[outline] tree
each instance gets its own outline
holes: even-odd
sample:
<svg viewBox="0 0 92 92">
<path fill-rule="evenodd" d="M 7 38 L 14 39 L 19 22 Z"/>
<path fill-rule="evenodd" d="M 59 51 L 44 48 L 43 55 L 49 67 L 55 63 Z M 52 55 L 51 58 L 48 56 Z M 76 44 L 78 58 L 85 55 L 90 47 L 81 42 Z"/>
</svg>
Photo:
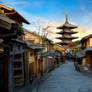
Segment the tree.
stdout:
<svg viewBox="0 0 92 92">
<path fill-rule="evenodd" d="M 49 34 L 55 34 L 54 31 L 53 33 L 51 29 L 50 31 L 51 26 L 49 25 L 50 21 L 46 22 L 46 23 L 40 20 L 41 19 L 36 19 L 35 21 L 34 19 L 32 23 L 31 23 L 35 28 L 35 30 L 36 28 L 35 33 L 44 39 L 45 42 L 45 39 L 48 39 Z M 40 37 L 39 39 L 39 44 L 40 42 Z"/>
<path fill-rule="evenodd" d="M 78 40 L 74 41 L 75 44 L 79 45 L 80 44 L 80 40 Z"/>
</svg>

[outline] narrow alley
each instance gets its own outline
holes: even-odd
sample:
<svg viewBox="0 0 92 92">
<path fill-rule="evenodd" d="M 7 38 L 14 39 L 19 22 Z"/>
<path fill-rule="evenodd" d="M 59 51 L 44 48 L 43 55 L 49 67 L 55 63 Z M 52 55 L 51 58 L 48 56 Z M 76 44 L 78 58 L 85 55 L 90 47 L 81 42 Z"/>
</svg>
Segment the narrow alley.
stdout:
<svg viewBox="0 0 92 92">
<path fill-rule="evenodd" d="M 92 90 L 92 80 L 91 76 L 85 75 L 82 73 L 75 71 L 73 62 L 66 62 L 66 63 L 62 65 L 58 68 L 50 73 L 50 76 L 46 79 L 48 80 L 43 81 L 38 88 L 38 91 L 36 89 L 36 92 L 89 92 Z"/>
<path fill-rule="evenodd" d="M 92 0 L 0 0 L 0 91 L 3 92 L 92 92 L 92 6 Z"/>
</svg>

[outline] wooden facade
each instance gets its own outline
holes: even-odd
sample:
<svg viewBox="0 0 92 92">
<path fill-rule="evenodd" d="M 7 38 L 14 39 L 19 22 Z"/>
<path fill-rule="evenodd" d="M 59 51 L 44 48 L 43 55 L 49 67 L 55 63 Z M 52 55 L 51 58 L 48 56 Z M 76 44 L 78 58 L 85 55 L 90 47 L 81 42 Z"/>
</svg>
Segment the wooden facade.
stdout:
<svg viewBox="0 0 92 92">
<path fill-rule="evenodd" d="M 41 67 L 42 65 L 41 70 L 41 76 L 43 76 L 49 72 L 56 68 L 57 64 L 57 61 L 54 55 L 48 55 L 50 54 L 46 55 L 44 55 L 46 54 L 42 55 L 42 58 Z"/>
<path fill-rule="evenodd" d="M 29 31 L 25 29 L 24 28 L 25 40 L 26 41 L 30 43 L 38 44 L 42 44 L 42 37 L 36 34 Z"/>
<path fill-rule="evenodd" d="M 86 63 L 88 67 L 92 69 L 92 50 L 88 51 L 86 51 Z"/>
<path fill-rule="evenodd" d="M 91 51 L 92 43 L 92 34 L 91 34 L 89 35 L 88 35 L 82 38 L 80 42 L 81 44 L 81 50 L 80 51 L 84 53 L 85 53 L 85 57 L 82 57 L 81 60 L 81 64 L 83 67 L 87 67 L 87 69 L 88 69 L 92 68 L 92 55 L 91 57 L 92 53 L 92 49 Z"/>
<path fill-rule="evenodd" d="M 12 70 L 13 74 L 14 86 L 16 87 L 17 86 L 21 86 L 25 85 L 26 81 L 28 78 L 27 73 L 28 71 L 27 64 L 28 66 L 26 58 L 27 58 L 27 57 L 26 53 L 27 55 L 27 50 L 25 45 L 27 45 L 23 42 L 25 41 L 16 40 L 18 39 L 13 39 L 12 41 L 11 39 L 10 46 L 10 59 L 13 65 L 13 72 Z"/>
<path fill-rule="evenodd" d="M 6 92 L 7 92 L 11 89 L 8 88 L 9 85 L 8 82 L 9 84 L 8 77 L 9 79 L 8 75 L 9 77 L 8 72 L 8 70 L 9 66 L 8 68 L 9 58 L 9 51 L 6 49 L 5 48 L 3 53 L 0 53 L 0 81 L 1 79 L 0 83 L 0 87 L 1 91 Z"/>
<path fill-rule="evenodd" d="M 0 20 L 0 39 L 4 41 L 0 43 L 0 48 L 4 49 L 2 50 L 4 51 L 0 53 L 0 59 L 1 63 L 0 64 L 1 68 L 0 71 L 1 69 L 0 80 L 3 80 L 1 81 L 0 82 L 0 88 L 1 88 L 3 92 L 12 92 L 13 88 L 14 87 L 10 88 L 10 87 L 12 83 L 11 79 L 10 81 L 11 74 L 10 76 L 10 71 L 11 69 L 10 68 L 11 64 L 9 56 L 10 56 L 9 46 L 9 42 L 11 38 L 16 36 L 16 34 L 14 34 L 14 30 L 13 29 L 11 33 L 12 25 L 14 22 L 6 17 L 2 15 L 4 14 L 1 13 Z M 6 25 L 8 26 L 5 26 Z"/>
<path fill-rule="evenodd" d="M 8 22 L 14 21 L 16 23 L 16 25 L 19 25 L 20 27 L 19 31 L 21 31 L 20 29 L 22 29 L 22 25 L 23 23 L 30 24 L 25 18 L 22 16 L 16 10 L 10 7 L 3 4 L 0 4 L 0 11 L 5 16 L 7 17 L 10 18 L 8 19 L 9 21 Z M 22 31 L 22 34 L 21 35 L 17 35 L 17 39 L 19 39 L 19 40 L 24 40 L 24 32 Z M 6 18 L 5 20 L 7 20 Z M 7 27 L 7 25 L 5 25 Z M 9 19 L 10 19 L 10 20 Z"/>
<path fill-rule="evenodd" d="M 18 78 L 21 76 L 15 76 L 15 70 L 17 71 L 24 71 L 22 72 L 26 73 L 25 70 L 26 68 L 19 67 L 20 65 L 24 63 L 24 67 L 26 65 L 25 63 L 26 61 L 22 59 L 25 59 L 24 51 L 22 55 L 23 48 L 22 49 L 18 49 L 22 47 L 20 46 L 19 47 L 19 42 L 14 42 L 14 43 L 10 40 L 14 39 L 18 39 L 18 38 L 22 40 L 23 40 L 23 35 L 24 35 L 21 23 L 25 22 L 26 24 L 27 22 L 23 17 L 13 9 L 2 4 L 0 4 L 0 39 L 4 41 L 1 43 L 0 44 L 0 49 L 3 48 L 3 52 L 0 53 L 0 61 L 3 61 L 0 64 L 0 66 L 2 66 L 0 70 L 2 71 L 0 74 L 0 80 L 3 80 L 1 81 L 0 82 L 0 90 L 2 87 L 2 91 L 5 92 L 13 92 L 14 86 L 16 86 L 17 82 L 16 84 L 17 80 L 16 81 L 14 80 L 17 78 L 19 80 Z M 27 74 L 22 75 L 24 76 L 24 79 L 22 81 L 23 85 L 25 83 L 24 81 L 26 80 L 26 76 L 25 75 Z M 22 20 L 17 21 L 18 19 L 17 17 L 21 17 L 20 18 L 18 18 Z M 16 16 L 15 13 L 13 13 L 13 11 L 16 12 Z M 19 50 L 20 54 L 16 52 L 18 52 Z M 19 57 L 20 58 L 15 58 L 15 57 Z M 16 72 L 18 73 L 20 72 Z M 13 82 L 15 81 L 15 83 Z M 23 47 L 23 44 L 22 46 Z M 18 64 L 19 63 L 21 64 Z M 3 75 L 2 73 L 3 72 Z"/>
<path fill-rule="evenodd" d="M 28 69 L 28 73 L 29 79 L 31 83 L 37 78 L 40 77 L 40 65 L 41 67 L 40 62 L 40 55 L 39 50 L 40 52 L 43 48 L 41 45 L 29 43 L 27 42 L 28 43 L 27 48 L 27 55 Z"/>
<path fill-rule="evenodd" d="M 82 46 L 82 49 L 84 49 L 92 46 L 92 34 L 88 35 L 82 38 L 80 42 L 81 42 Z"/>
<path fill-rule="evenodd" d="M 31 24 L 22 16 L 14 9 L 10 7 L 3 4 L 0 4 L 0 10 L 4 15 L 13 20 L 17 23 L 19 23 L 22 27 L 22 23 Z"/>
</svg>

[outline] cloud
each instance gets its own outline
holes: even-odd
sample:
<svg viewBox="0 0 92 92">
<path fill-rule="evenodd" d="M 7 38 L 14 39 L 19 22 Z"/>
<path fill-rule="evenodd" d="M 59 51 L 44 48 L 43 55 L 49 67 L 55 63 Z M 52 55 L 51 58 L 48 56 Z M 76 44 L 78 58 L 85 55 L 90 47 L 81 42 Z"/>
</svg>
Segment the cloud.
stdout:
<svg viewBox="0 0 92 92">
<path fill-rule="evenodd" d="M 36 31 L 37 34 L 39 31 L 39 27 L 43 28 L 42 29 L 41 31 L 40 29 L 40 33 L 43 33 L 45 31 L 43 29 L 47 27 L 48 25 L 49 27 L 46 32 L 47 34 L 48 32 L 48 38 L 52 40 L 57 40 L 55 38 L 59 35 L 55 33 L 61 31 L 55 28 L 60 25 L 62 24 L 51 20 L 50 20 L 43 18 L 38 18 L 40 19 L 36 18 L 32 18 L 31 23 L 34 22 L 32 23 L 34 24 L 30 25 L 23 26 L 30 31 Z M 36 24 L 36 25 L 35 26 L 35 24 Z"/>
<path fill-rule="evenodd" d="M 76 29 L 74 30 L 78 32 L 77 34 L 74 34 L 74 36 L 79 37 L 78 40 L 82 39 L 83 37 L 88 35 L 91 34 L 92 28 L 92 27 L 90 27 L 81 25 Z"/>
<path fill-rule="evenodd" d="M 63 23 L 58 22 L 50 20 L 40 17 L 35 16 L 31 16 L 30 20 L 30 21 L 32 25 L 27 25 L 25 26 L 28 30 L 32 31 L 36 31 L 37 33 L 37 29 L 35 25 L 33 24 L 35 23 L 32 24 L 32 22 L 37 22 L 39 23 L 39 19 L 40 21 L 41 28 L 42 26 L 44 28 L 49 25 L 50 26 L 49 31 L 50 29 L 50 33 L 48 34 L 48 38 L 54 41 L 55 42 L 61 41 L 55 38 L 61 36 L 56 33 L 57 32 L 62 31 L 55 28 L 57 27 L 63 24 Z M 73 35 L 80 38 L 78 38 L 80 41 L 81 38 L 89 34 L 90 34 L 90 33 L 92 29 L 92 27 L 85 26 L 83 25 L 79 25 L 77 29 L 75 29 L 73 30 L 78 32 L 79 33 Z M 72 22 L 70 23 L 76 25 L 76 23 Z M 25 12 L 25 15 L 30 15 L 31 14 L 26 14 Z M 39 26 L 40 25 L 38 25 L 38 26 Z M 77 39 L 76 38 L 76 40 L 77 40 Z M 29 16 L 29 17 L 30 17 L 30 16 Z"/>
<path fill-rule="evenodd" d="M 45 27 L 49 25 L 51 27 L 47 30 L 50 30 L 50 33 L 48 34 L 48 38 L 56 42 L 57 41 L 61 41 L 57 39 L 54 39 L 59 36 L 61 36 L 55 33 L 61 31 L 55 28 L 59 26 L 62 24 L 64 24 L 59 22 L 58 22 L 44 18 L 43 18 L 39 16 L 34 15 L 29 12 L 28 12 L 23 8 L 35 8 L 33 7 L 37 8 L 41 8 L 45 3 L 45 2 L 37 0 L 35 1 L 30 2 L 30 3 L 25 0 L 18 0 L 20 1 L 16 0 L 17 1 L 13 0 L 1 0 L 3 3 L 4 4 L 8 5 L 15 8 L 22 16 L 28 20 L 31 24 L 29 25 L 24 24 L 24 27 L 30 31 L 33 31 L 31 32 L 36 31 L 34 32 L 38 33 L 38 28 L 40 24 L 41 27 Z M 78 33 L 73 36 L 76 36 L 80 38 L 78 39 L 80 39 L 85 36 L 91 33 L 92 29 L 91 25 L 92 17 L 92 12 L 87 13 L 89 14 L 84 14 L 87 15 L 84 20 L 85 21 L 83 21 L 79 24 L 82 24 L 76 29 L 73 31 L 78 31 Z M 85 4 L 83 4 L 83 9 L 86 9 Z M 76 25 L 76 23 L 72 22 L 71 23 Z M 82 5 L 81 6 L 82 8 Z"/>
</svg>

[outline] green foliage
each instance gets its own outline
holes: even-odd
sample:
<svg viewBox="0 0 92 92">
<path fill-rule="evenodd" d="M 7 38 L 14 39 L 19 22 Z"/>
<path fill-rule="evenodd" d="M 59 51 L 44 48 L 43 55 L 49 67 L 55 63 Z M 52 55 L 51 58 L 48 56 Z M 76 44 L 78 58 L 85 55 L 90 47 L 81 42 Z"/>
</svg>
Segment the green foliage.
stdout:
<svg viewBox="0 0 92 92">
<path fill-rule="evenodd" d="M 80 41 L 81 40 L 77 40 L 73 42 L 76 44 L 79 45 Z"/>
<path fill-rule="evenodd" d="M 79 52 L 79 49 L 77 48 L 76 47 L 75 52 Z"/>
</svg>

